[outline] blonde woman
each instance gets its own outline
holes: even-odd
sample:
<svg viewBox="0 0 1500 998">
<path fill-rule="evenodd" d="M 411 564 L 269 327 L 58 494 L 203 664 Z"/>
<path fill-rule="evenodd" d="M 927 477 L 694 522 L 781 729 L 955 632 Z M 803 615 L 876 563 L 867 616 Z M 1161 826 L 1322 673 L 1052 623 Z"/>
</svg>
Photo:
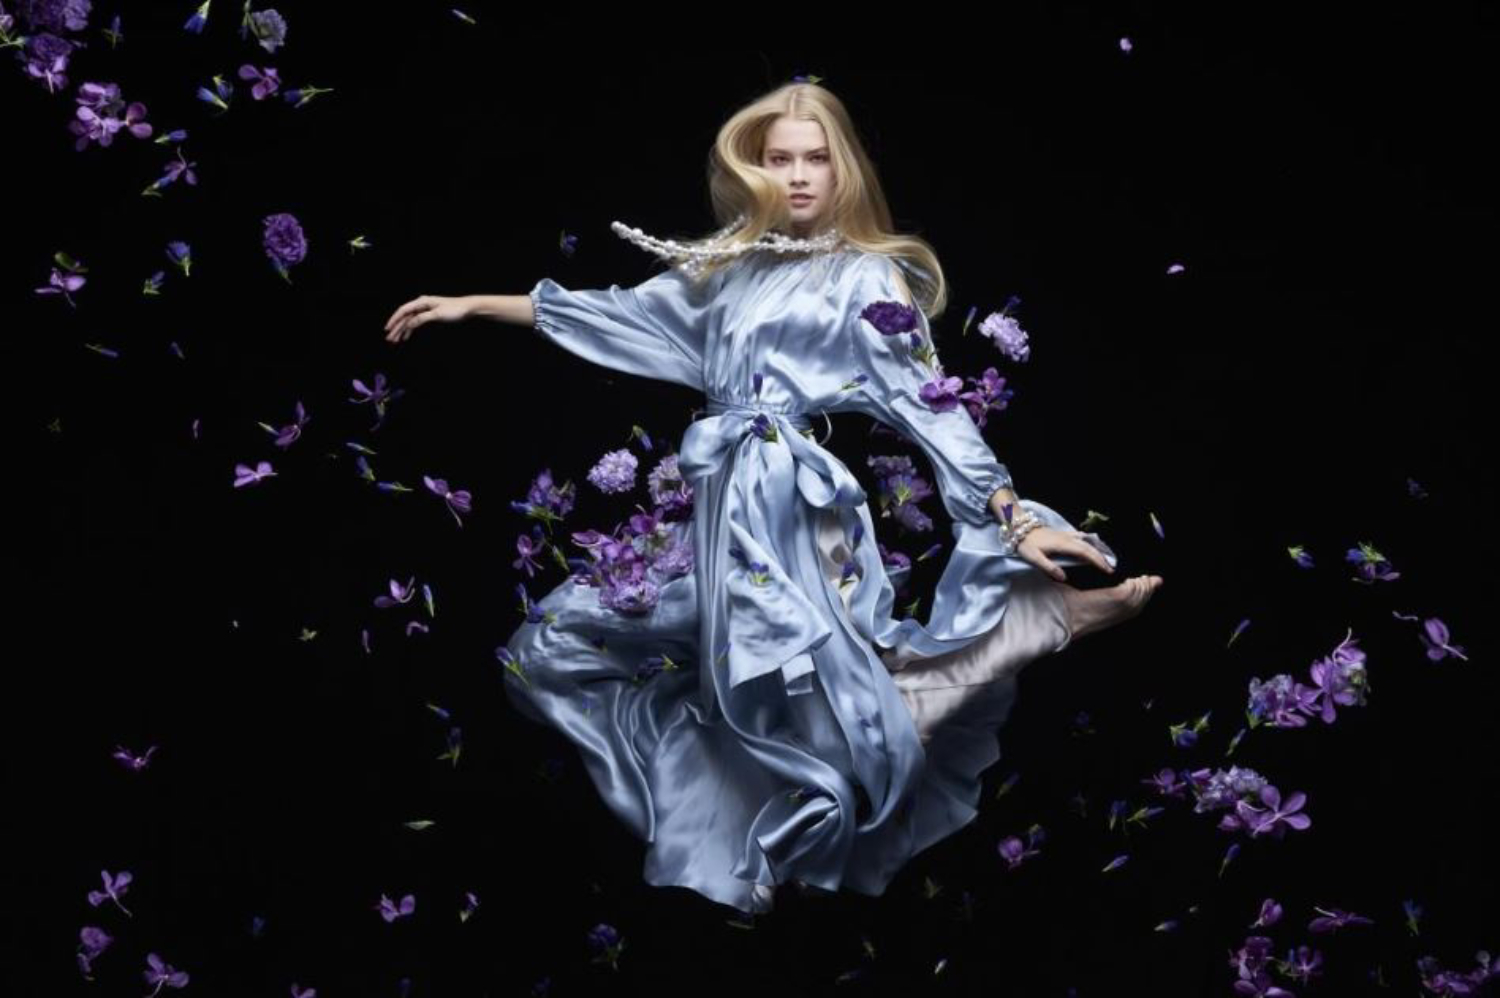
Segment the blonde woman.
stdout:
<svg viewBox="0 0 1500 998">
<path fill-rule="evenodd" d="M 682 540 L 692 540 L 692 570 L 664 584 L 649 614 L 624 614 L 602 604 L 598 589 L 568 580 L 536 602 L 552 619 L 520 625 L 504 647 L 522 673 L 505 672 L 507 694 L 519 711 L 568 735 L 611 810 L 648 844 L 644 878 L 653 885 L 686 887 L 745 912 L 769 911 L 777 884 L 879 895 L 911 857 L 974 819 L 984 771 L 999 758 L 997 733 L 1013 705 L 1017 674 L 1027 663 L 1138 612 L 1163 579 L 1144 575 L 1107 588 L 1080 590 L 1066 584 L 1064 567 L 1117 568 L 1113 550 L 1039 501 L 1022 497 L 963 406 L 933 406 L 921 389 L 941 374 L 928 324 L 947 304 L 943 270 L 923 239 L 896 233 L 875 171 L 841 102 L 822 85 L 798 82 L 778 88 L 737 111 L 720 129 L 710 158 L 710 194 L 721 229 L 698 241 L 663 241 L 616 223 L 616 233 L 674 264 L 636 287 L 572 291 L 545 277 L 526 295 L 418 298 L 399 307 L 386 324 L 387 339 L 399 344 L 425 325 L 477 316 L 533 327 L 543 338 L 597 365 L 701 390 L 707 405 L 682 438 L 677 467 L 694 496 Z M 866 492 L 813 429 L 821 414 L 863 412 L 912 440 L 929 460 L 954 537 L 926 617 L 896 617 L 895 587 L 910 571 L 881 559 Z M 634 683 L 643 660 L 665 655 L 681 666 Z"/>
</svg>

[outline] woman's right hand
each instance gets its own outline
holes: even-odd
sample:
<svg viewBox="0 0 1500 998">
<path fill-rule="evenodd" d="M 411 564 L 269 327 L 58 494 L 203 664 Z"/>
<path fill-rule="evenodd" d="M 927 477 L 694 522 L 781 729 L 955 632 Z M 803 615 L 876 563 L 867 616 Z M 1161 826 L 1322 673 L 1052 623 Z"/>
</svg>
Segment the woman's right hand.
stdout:
<svg viewBox="0 0 1500 998">
<path fill-rule="evenodd" d="M 424 295 L 399 306 L 385 323 L 387 342 L 399 343 L 410 337 L 416 328 L 430 321 L 449 322 L 461 321 L 469 317 L 470 311 L 469 299 L 465 297 L 451 297 Z"/>
</svg>

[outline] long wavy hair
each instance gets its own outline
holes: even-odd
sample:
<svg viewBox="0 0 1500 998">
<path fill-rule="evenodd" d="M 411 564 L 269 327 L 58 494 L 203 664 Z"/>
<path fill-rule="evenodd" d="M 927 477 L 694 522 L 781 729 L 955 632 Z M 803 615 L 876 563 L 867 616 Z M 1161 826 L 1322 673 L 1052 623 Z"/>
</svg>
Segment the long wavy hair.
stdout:
<svg viewBox="0 0 1500 998">
<path fill-rule="evenodd" d="M 737 110 L 719 129 L 708 160 L 708 181 L 712 210 L 720 227 L 710 236 L 679 240 L 690 245 L 723 247 L 752 241 L 771 230 L 790 234 L 791 208 L 779 184 L 761 164 L 767 132 L 779 117 L 816 121 L 824 130 L 834 170 L 835 183 L 830 211 L 819 218 L 820 226 L 836 225 L 846 243 L 856 249 L 889 255 L 900 264 L 895 272 L 910 293 L 909 300 L 932 320 L 940 316 L 947 306 L 947 283 L 935 252 L 927 241 L 915 235 L 895 232 L 891 213 L 876 170 L 843 103 L 828 89 L 815 83 L 793 81 L 765 94 Z M 706 262 L 699 277 L 702 282 L 733 261 L 734 257 Z M 741 214 L 745 219 L 743 226 L 723 234 Z"/>
</svg>

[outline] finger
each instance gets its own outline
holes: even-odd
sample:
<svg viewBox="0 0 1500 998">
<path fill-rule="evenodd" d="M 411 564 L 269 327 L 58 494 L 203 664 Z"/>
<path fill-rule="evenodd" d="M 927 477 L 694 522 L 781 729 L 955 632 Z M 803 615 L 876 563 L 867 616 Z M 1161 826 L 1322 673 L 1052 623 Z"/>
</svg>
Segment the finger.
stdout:
<svg viewBox="0 0 1500 998">
<path fill-rule="evenodd" d="M 405 303 L 399 307 L 388 322 L 388 327 L 393 323 L 403 320 L 426 307 L 426 302 L 421 298 L 417 298 Z"/>
<path fill-rule="evenodd" d="M 400 321 L 408 312 L 413 306 L 414 302 L 407 302 L 397 308 L 391 315 L 385 323 L 385 327 L 388 332 L 393 332 Z"/>
</svg>

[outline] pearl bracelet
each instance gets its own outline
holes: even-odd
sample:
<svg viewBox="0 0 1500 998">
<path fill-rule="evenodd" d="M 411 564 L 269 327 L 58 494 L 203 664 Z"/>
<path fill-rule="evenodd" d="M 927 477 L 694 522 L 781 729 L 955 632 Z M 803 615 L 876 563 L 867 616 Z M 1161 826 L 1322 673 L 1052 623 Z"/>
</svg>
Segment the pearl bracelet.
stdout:
<svg viewBox="0 0 1500 998">
<path fill-rule="evenodd" d="M 1043 525 L 1042 521 L 1031 512 L 1023 509 L 1018 515 L 1013 515 L 1010 524 L 1001 523 L 1000 528 L 1002 553 L 1006 555 L 1013 555 L 1022 539 L 1035 528 Z"/>
</svg>

